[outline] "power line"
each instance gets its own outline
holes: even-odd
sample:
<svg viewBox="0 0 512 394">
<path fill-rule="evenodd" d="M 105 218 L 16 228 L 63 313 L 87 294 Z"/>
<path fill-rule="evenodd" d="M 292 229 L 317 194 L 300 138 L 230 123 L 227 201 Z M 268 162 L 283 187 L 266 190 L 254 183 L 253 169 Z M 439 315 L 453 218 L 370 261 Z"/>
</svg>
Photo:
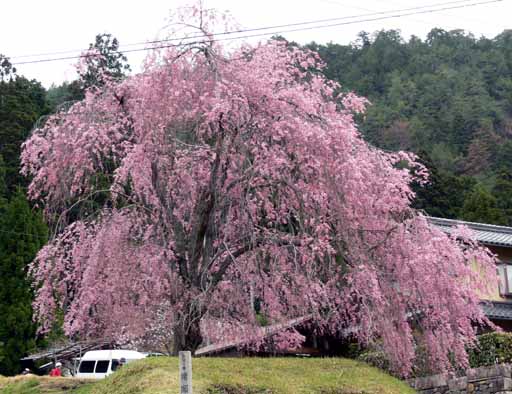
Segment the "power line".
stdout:
<svg viewBox="0 0 512 394">
<path fill-rule="evenodd" d="M 377 17 L 352 21 L 312 26 L 261 33 L 215 39 L 216 38 L 187 42 L 187 44 L 201 44 L 214 42 L 227 41 L 266 36 L 270 36 L 278 34 L 334 27 L 389 19 L 394 19 L 414 15 L 424 14 L 471 7 L 501 2 L 505 0 L 489 0 L 469 4 L 417 11 Z M 41 59 L 13 63 L 13 65 L 18 65 L 39 63 L 93 57 L 98 56 L 95 54 L 83 54 L 81 55 L 53 58 Z M 281 25 L 274 27 L 265 27 L 228 32 L 212 34 L 212 36 L 218 35 L 237 34 L 235 33 L 266 30 L 274 28 L 286 27 L 290 27 L 307 24 L 320 23 L 327 20 L 303 22 Z M 130 53 L 181 46 L 183 44 L 169 44 L 165 45 L 125 50 L 121 53 Z M 403 12 L 409 9 L 384 11 L 366 15 L 379 15 L 394 12 Z M 357 18 L 357 15 L 352 17 L 332 18 L 329 20 L 336 20 Z M 164 42 L 173 41 L 179 39 L 170 39 L 166 40 L 153 41 L 156 42 Z M 416 7 L 409 10 L 419 9 Z M 192 37 L 186 37 L 187 40 Z"/>
<path fill-rule="evenodd" d="M 291 27 L 303 25 L 314 24 L 350 19 L 382 15 L 394 12 L 404 12 L 454 4 L 466 3 L 474 1 L 476 0 L 452 0 L 452 1 L 433 3 L 427 5 L 384 11 L 376 11 L 365 8 L 353 6 L 346 6 L 348 7 L 367 11 L 371 11 L 370 13 L 355 15 L 331 18 L 285 24 L 268 26 L 264 27 L 233 30 L 231 31 L 211 34 L 214 36 L 219 36 L 256 31 L 266 30 L 287 27 Z M 166 42 L 177 41 L 188 39 L 200 38 L 204 37 L 204 34 L 197 34 L 195 35 L 183 36 L 181 37 L 132 43 L 121 45 L 121 47 L 131 47 L 135 46 L 157 44 Z M 77 49 L 75 50 L 71 50 L 42 53 L 30 55 L 22 55 L 10 57 L 11 60 L 24 58 L 65 54 L 80 52 L 86 49 Z M 331 4 L 344 5 L 343 3 L 335 2 L 331 0 L 320 0 Z"/>
<path fill-rule="evenodd" d="M 459 22 L 462 21 L 471 22 L 480 24 L 488 26 L 490 26 L 489 22 L 472 18 L 462 17 L 458 16 Z M 403 3 L 394 1 L 387 0 L 387 2 L 394 5 L 394 6 L 403 7 L 404 5 Z M 453 15 L 447 14 L 442 14 L 442 16 L 449 17 L 449 18 L 453 17 Z M 423 21 L 426 23 L 431 23 L 429 22 Z"/>
<path fill-rule="evenodd" d="M 470 2 L 474 0 L 453 0 L 455 1 L 450 1 L 438 3 L 434 3 L 428 4 L 421 6 L 417 6 L 405 9 L 405 10 L 420 9 L 430 8 L 433 7 L 450 5 Z M 340 2 L 336 0 L 319 0 L 326 3 L 332 4 L 354 8 L 368 11 L 369 9 L 357 6 L 350 5 L 343 2 Z M 401 4 L 400 4 L 401 7 L 405 5 Z M 386 11 L 389 12 L 394 12 L 392 11 Z"/>
<path fill-rule="evenodd" d="M 373 9 L 365 8 L 366 7 L 361 7 L 353 5 L 348 5 L 344 3 L 333 0 L 320 0 L 321 2 L 342 7 L 346 7 L 373 12 L 377 12 Z M 411 19 L 411 20 L 427 25 L 431 26 L 432 22 L 421 19 L 416 19 Z M 392 5 L 400 7 L 404 7 L 404 4 L 392 2 L 388 0 L 387 2 Z M 456 27 L 444 24 L 447 27 L 451 29 L 456 29 L 459 27 Z M 468 1 L 466 0 L 461 0 L 457 1 L 452 2 L 457 3 Z M 432 5 L 426 5 L 422 7 L 424 8 L 432 7 Z M 391 11 L 382 11 L 385 12 L 393 12 Z M 471 0 L 469 1 L 475 1 Z"/>
</svg>

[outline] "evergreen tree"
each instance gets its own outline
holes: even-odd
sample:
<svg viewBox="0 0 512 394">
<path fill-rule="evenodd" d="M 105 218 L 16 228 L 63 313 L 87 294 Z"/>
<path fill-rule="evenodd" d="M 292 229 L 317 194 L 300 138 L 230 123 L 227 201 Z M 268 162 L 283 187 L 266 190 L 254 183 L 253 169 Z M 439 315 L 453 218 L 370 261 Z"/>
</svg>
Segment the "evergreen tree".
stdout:
<svg viewBox="0 0 512 394">
<path fill-rule="evenodd" d="M 88 51 L 84 53 L 78 72 L 78 79 L 71 82 L 65 82 L 57 86 L 53 85 L 48 89 L 47 98 L 50 112 L 55 112 L 60 105 L 64 103 L 82 100 L 85 96 L 85 91 L 92 87 L 100 87 L 104 85 L 107 79 L 114 80 L 122 80 L 131 69 L 124 54 L 119 51 L 119 43 L 117 39 L 110 34 L 97 34 L 94 43 L 90 43 Z"/>
<path fill-rule="evenodd" d="M 8 192 L 8 187 L 6 181 L 6 168 L 4 160 L 2 155 L 0 155 L 0 201 L 3 201 L 4 197 L 7 196 Z"/>
<path fill-rule="evenodd" d="M 83 67 L 79 72 L 79 79 L 84 90 L 94 86 L 104 86 L 106 77 L 115 80 L 121 80 L 130 69 L 130 67 L 127 63 L 127 58 L 119 50 L 119 43 L 117 39 L 110 34 L 97 34 L 94 43 L 89 45 L 89 50 L 83 60 Z"/>
<path fill-rule="evenodd" d="M 9 192 L 14 192 L 17 186 L 26 184 L 26 180 L 19 174 L 20 168 L 19 164 L 20 148 L 22 143 L 28 137 L 33 126 L 40 116 L 47 113 L 48 109 L 46 103 L 46 92 L 39 82 L 19 76 L 15 76 L 7 80 L 0 80 L 0 154 L 3 158 L 5 166 L 5 180 Z"/>
<path fill-rule="evenodd" d="M 427 184 L 420 184 L 416 182 L 412 185 L 417 197 L 413 202 L 413 207 L 424 211 L 431 216 L 455 219 L 461 217 L 461 212 L 465 198 L 473 189 L 475 182 L 472 178 L 463 176 L 456 176 L 438 169 L 425 151 L 421 151 L 419 155 L 422 164 L 429 170 L 429 180 Z"/>
<path fill-rule="evenodd" d="M 27 266 L 34 258 L 37 252 L 45 242 L 47 238 L 47 229 L 40 215 L 32 212 L 24 194 L 19 188 L 12 196 L 9 202 L 2 198 L 0 205 L 0 343 L 0 375 L 10 375 L 20 372 L 20 358 L 35 347 L 35 326 L 32 320 L 32 309 L 31 305 L 33 296 L 30 284 L 26 277 Z"/>
<path fill-rule="evenodd" d="M 496 182 L 492 191 L 493 196 L 497 199 L 497 206 L 502 209 L 507 218 L 508 225 L 512 225 L 512 174 L 509 169 L 502 168 L 497 175 Z"/>
<path fill-rule="evenodd" d="M 476 185 L 472 193 L 466 199 L 461 213 L 462 219 L 473 222 L 477 222 L 501 225 L 507 225 L 507 218 L 503 210 L 499 208 L 496 198 L 481 185 Z"/>
<path fill-rule="evenodd" d="M 65 103 L 72 103 L 76 101 L 80 100 L 84 98 L 84 91 L 81 82 L 78 80 L 70 82 L 65 82 L 57 86 L 52 84 L 47 92 L 47 101 L 49 108 L 49 112 L 53 113 L 57 110 L 59 106 Z"/>
<path fill-rule="evenodd" d="M 12 65 L 9 58 L 4 55 L 0 54 L 0 80 L 2 81 L 6 79 L 9 79 L 13 78 L 16 72 L 16 68 L 12 66 Z"/>
</svg>

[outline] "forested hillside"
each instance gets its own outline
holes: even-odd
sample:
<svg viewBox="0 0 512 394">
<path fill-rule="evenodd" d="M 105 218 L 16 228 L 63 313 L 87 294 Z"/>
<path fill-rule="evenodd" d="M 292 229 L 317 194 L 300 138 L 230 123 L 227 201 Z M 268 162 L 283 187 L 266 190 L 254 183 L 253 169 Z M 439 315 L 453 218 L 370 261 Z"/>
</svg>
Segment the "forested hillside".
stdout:
<svg viewBox="0 0 512 394">
<path fill-rule="evenodd" d="M 501 224 L 512 225 L 512 31 L 506 31 L 493 39 L 475 37 L 458 30 L 448 32 L 434 28 L 424 40 L 414 36 L 406 41 L 397 30 L 381 31 L 370 35 L 363 31 L 351 45 L 328 44 L 324 45 L 310 44 L 309 47 L 319 52 L 327 65 L 325 72 L 328 77 L 341 83 L 344 90 L 350 90 L 367 97 L 372 103 L 367 114 L 359 120 L 368 141 L 382 148 L 392 150 L 410 150 L 419 154 L 432 172 L 431 185 L 419 190 L 416 205 L 432 215 Z"/>
</svg>

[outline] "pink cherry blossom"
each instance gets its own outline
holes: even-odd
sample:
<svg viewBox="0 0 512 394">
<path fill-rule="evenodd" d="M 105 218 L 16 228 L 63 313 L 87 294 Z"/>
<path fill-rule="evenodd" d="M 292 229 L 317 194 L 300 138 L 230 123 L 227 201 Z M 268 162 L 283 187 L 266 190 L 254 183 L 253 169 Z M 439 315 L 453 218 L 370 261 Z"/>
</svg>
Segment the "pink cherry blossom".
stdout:
<svg viewBox="0 0 512 394">
<path fill-rule="evenodd" d="M 465 347 L 475 341 L 475 324 L 489 324 L 479 305 L 479 296 L 497 284 L 493 256 L 468 238 L 464 231 L 451 237 L 431 227 L 424 216 L 409 207 L 413 196 L 410 172 L 395 165 L 404 159 L 415 165 L 413 154 L 383 152 L 363 141 L 352 114 L 363 111 L 368 102 L 352 93 L 337 97 L 338 85 L 315 71 L 323 67 L 317 55 L 277 40 L 227 51 L 217 42 L 197 41 L 154 51 L 147 59 L 144 71 L 121 82 L 109 82 L 103 90 L 90 91 L 84 100 L 53 116 L 23 144 L 23 172 L 31 178 L 29 196 L 44 206 L 47 220 L 53 225 L 55 236 L 39 253 L 30 270 L 36 286 L 35 317 L 44 333 L 50 328 L 57 310 L 64 311 L 64 328 L 69 337 L 101 337 L 121 341 L 165 341 L 171 350 L 195 349 L 202 344 L 245 337 L 258 344 L 258 314 L 272 325 L 310 314 L 312 331 L 340 335 L 348 329 L 364 343 L 381 341 L 397 372 L 407 376 L 415 363 L 415 345 L 424 344 L 433 369 L 451 368 L 451 358 L 459 365 L 468 365 Z M 291 328 L 274 337 L 276 347 L 296 346 L 304 338 Z M 207 39 L 213 22 L 203 10 L 195 11 L 195 22 Z"/>
</svg>

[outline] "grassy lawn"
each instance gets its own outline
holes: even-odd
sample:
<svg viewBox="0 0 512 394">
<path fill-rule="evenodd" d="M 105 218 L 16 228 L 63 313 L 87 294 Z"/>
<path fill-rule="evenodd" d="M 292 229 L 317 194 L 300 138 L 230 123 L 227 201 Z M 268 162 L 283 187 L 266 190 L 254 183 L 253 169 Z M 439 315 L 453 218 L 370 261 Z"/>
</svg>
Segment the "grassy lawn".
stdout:
<svg viewBox="0 0 512 394">
<path fill-rule="evenodd" d="M 0 393 L 5 394 L 88 394 L 90 386 L 95 383 L 83 380 L 72 378 L 55 378 L 45 377 L 23 376 L 19 376 L 11 378 L 5 378 L 0 376 Z"/>
<path fill-rule="evenodd" d="M 287 358 L 193 358 L 193 382 L 194 394 L 373 394 L 411 394 L 415 392 L 404 383 L 363 363 L 341 358 L 309 359 Z M 69 378 L 10 379 L 0 378 L 0 393 L 5 394 L 137 394 L 179 394 L 178 358 L 158 357 L 139 361 L 126 366 L 108 378 L 94 383 L 81 383 L 73 385 Z M 58 381 L 62 381 L 61 388 L 57 387 Z"/>
</svg>

